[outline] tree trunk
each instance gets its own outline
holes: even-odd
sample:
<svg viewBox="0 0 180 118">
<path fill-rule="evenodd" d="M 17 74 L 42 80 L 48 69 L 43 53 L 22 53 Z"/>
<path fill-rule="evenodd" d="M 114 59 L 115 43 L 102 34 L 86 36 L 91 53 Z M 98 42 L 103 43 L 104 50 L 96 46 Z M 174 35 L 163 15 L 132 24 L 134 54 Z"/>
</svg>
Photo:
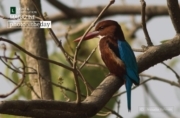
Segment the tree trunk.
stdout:
<svg viewBox="0 0 180 118">
<path fill-rule="evenodd" d="M 32 99 L 53 99 L 53 96 L 52 87 L 50 83 L 51 79 L 50 69 L 49 67 L 49 63 L 44 61 L 37 60 L 27 55 L 26 56 L 27 66 L 35 69 L 38 73 L 39 74 L 30 74 L 29 77 L 30 82 L 35 92 L 31 92 L 32 96 Z M 25 49 L 31 53 L 41 57 L 48 58 L 46 43 L 45 34 L 43 29 L 37 28 L 28 28 L 23 27 L 23 32 L 25 43 Z M 36 11 L 36 9 L 31 0 L 20 0 L 21 9 L 23 9 L 23 11 L 27 11 L 28 12 L 21 12 L 21 15 L 32 15 L 39 16 L 38 13 L 30 12 L 29 11 Z M 40 0 L 35 0 L 37 8 L 40 10 L 41 10 Z M 23 19 L 22 22 L 26 21 L 33 21 L 36 19 Z M 32 71 L 32 69 L 29 69 L 29 71 Z M 24 10 L 25 9 L 27 10 Z"/>
</svg>

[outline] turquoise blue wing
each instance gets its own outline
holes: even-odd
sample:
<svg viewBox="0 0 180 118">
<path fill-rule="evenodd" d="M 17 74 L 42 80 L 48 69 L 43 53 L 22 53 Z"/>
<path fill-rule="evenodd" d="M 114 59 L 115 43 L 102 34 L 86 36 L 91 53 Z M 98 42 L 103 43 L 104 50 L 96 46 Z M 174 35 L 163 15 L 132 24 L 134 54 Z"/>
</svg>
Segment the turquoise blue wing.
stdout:
<svg viewBox="0 0 180 118">
<path fill-rule="evenodd" d="M 138 70 L 136 59 L 134 54 L 129 44 L 125 41 L 118 40 L 118 46 L 120 58 L 124 63 L 126 67 L 126 77 L 129 77 L 130 79 L 134 84 L 139 85 L 139 81 Z"/>
</svg>

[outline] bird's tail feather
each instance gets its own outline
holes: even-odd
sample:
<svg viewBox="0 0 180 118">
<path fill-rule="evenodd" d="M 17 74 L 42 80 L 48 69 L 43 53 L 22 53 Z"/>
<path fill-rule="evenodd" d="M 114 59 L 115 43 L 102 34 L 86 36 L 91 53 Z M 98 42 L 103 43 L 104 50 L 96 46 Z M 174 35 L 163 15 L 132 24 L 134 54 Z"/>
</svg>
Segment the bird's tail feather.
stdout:
<svg viewBox="0 0 180 118">
<path fill-rule="evenodd" d="M 126 82 L 125 82 L 127 94 L 127 99 L 128 111 L 131 111 L 131 91 L 132 83 L 129 77 L 127 75 L 126 78 Z"/>
</svg>

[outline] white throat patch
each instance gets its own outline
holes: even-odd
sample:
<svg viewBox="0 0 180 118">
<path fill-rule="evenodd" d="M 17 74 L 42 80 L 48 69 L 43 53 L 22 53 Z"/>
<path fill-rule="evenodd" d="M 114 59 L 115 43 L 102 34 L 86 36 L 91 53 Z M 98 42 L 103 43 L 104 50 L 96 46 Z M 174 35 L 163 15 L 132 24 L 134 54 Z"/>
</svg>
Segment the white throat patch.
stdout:
<svg viewBox="0 0 180 118">
<path fill-rule="evenodd" d="M 98 37 L 100 40 L 106 36 L 104 36 L 98 35 Z"/>
</svg>

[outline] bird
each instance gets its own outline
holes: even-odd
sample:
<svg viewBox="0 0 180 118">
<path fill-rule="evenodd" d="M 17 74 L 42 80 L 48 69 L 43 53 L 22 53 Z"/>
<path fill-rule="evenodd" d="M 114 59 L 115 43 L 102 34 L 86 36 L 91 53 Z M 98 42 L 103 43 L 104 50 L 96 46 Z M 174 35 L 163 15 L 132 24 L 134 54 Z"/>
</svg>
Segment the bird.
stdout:
<svg viewBox="0 0 180 118">
<path fill-rule="evenodd" d="M 94 31 L 89 33 L 84 37 L 83 41 L 86 40 L 93 39 L 91 38 L 97 37 L 100 39 L 99 44 L 99 48 L 101 56 L 102 59 L 108 69 L 110 73 L 120 78 L 124 81 L 127 93 L 127 103 L 128 111 L 131 111 L 131 88 L 133 84 L 138 85 L 139 85 L 139 81 L 140 81 L 138 73 L 138 68 L 135 56 L 130 46 L 127 41 L 126 41 L 122 30 L 120 25 L 115 21 L 111 20 L 106 20 L 99 22 L 96 26 Z M 74 40 L 76 42 L 80 41 L 82 37 L 80 37 Z"/>
</svg>

